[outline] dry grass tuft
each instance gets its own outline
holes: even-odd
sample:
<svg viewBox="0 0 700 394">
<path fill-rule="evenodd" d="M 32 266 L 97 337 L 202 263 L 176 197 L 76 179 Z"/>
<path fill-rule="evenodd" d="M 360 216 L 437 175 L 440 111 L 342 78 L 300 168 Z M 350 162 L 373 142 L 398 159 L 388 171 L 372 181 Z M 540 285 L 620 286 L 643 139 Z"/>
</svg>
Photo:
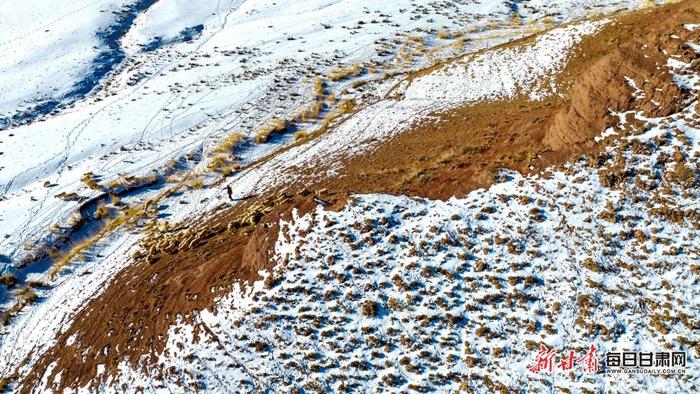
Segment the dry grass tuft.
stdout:
<svg viewBox="0 0 700 394">
<path fill-rule="evenodd" d="M 123 210 L 121 215 L 107 222 L 97 234 L 73 245 L 71 249 L 66 253 L 59 256 L 55 256 L 54 260 L 54 264 L 49 273 L 52 278 L 59 273 L 74 259 L 80 257 L 88 249 L 97 243 L 101 238 L 115 230 L 134 218 L 144 214 L 144 207 L 136 207 Z"/>
<path fill-rule="evenodd" d="M 343 100 L 343 101 L 339 103 L 337 112 L 332 112 L 325 116 L 318 130 L 319 133 L 324 133 L 328 128 L 333 121 L 343 115 L 351 112 L 356 108 L 356 103 L 354 99 Z"/>
<path fill-rule="evenodd" d="M 224 167 L 220 169 L 221 174 L 225 177 L 229 176 L 242 168 L 242 165 L 238 163 L 234 163 Z"/>
<path fill-rule="evenodd" d="M 82 176 L 81 181 L 89 188 L 95 190 L 101 190 L 102 188 L 97 182 L 97 178 L 95 174 L 91 172 L 87 172 Z"/>
<path fill-rule="evenodd" d="M 287 130 L 288 126 L 287 121 L 283 119 L 277 118 L 273 118 L 258 131 L 255 139 L 257 143 L 264 143 L 268 140 L 270 135 L 283 132 Z"/>
<path fill-rule="evenodd" d="M 54 262 L 48 273 L 50 277 L 54 277 L 58 274 L 74 259 L 84 254 L 84 252 L 93 246 L 102 238 L 123 226 L 129 223 L 135 223 L 141 218 L 146 218 L 153 211 L 152 207 L 155 207 L 162 198 L 171 196 L 183 187 L 190 176 L 188 174 L 184 179 L 179 182 L 177 186 L 172 187 L 162 192 L 142 205 L 134 207 L 129 207 L 125 206 L 121 208 L 121 213 L 119 216 L 106 220 L 101 229 L 91 236 L 75 244 L 66 252 L 62 254 L 57 252 L 50 256 Z M 203 187 L 203 180 L 200 179 L 201 184 Z"/>
<path fill-rule="evenodd" d="M 12 379 L 8 377 L 3 377 L 1 378 L 0 379 L 0 393 L 8 392 L 7 391 L 12 381 Z"/>
<path fill-rule="evenodd" d="M 323 108 L 323 101 L 319 100 L 310 105 L 308 108 L 301 112 L 302 113 L 295 118 L 302 122 L 305 122 L 319 118 L 320 113 Z"/>
<path fill-rule="evenodd" d="M 330 81 L 337 81 L 348 78 L 357 76 L 361 74 L 363 70 L 362 66 L 358 64 L 352 66 L 344 68 L 337 69 L 330 72 L 329 77 Z"/>
<path fill-rule="evenodd" d="M 229 155 L 219 155 L 215 157 L 208 163 L 207 168 L 212 171 L 217 171 L 228 164 L 231 158 Z"/>
<path fill-rule="evenodd" d="M 441 39 L 449 39 L 453 38 L 451 33 L 443 29 L 438 32 L 438 38 Z"/>
<path fill-rule="evenodd" d="M 304 130 L 297 131 L 294 135 L 295 140 L 298 141 L 308 138 L 309 134 L 308 131 Z"/>
<path fill-rule="evenodd" d="M 378 314 L 378 308 L 377 303 L 371 300 L 365 300 L 362 305 L 362 314 L 367 317 L 376 317 Z"/>
<path fill-rule="evenodd" d="M 9 288 L 14 286 L 17 282 L 17 278 L 13 273 L 9 273 L 1 276 L 0 277 L 0 284 L 2 284 Z"/>
<path fill-rule="evenodd" d="M 235 149 L 245 138 L 245 134 L 241 132 L 234 132 L 225 137 L 217 147 L 212 150 L 213 153 L 229 153 Z"/>
<path fill-rule="evenodd" d="M 60 193 L 55 195 L 54 197 L 60 199 L 64 201 L 75 201 L 80 199 L 80 197 L 77 193 L 71 192 L 73 193 L 68 193 L 62 192 Z"/>
<path fill-rule="evenodd" d="M 327 93 L 326 92 L 325 84 L 321 78 L 318 77 L 314 79 L 313 88 L 315 94 L 316 94 L 317 98 L 323 96 Z"/>
<path fill-rule="evenodd" d="M 0 314 L 0 324 L 7 325 L 13 317 L 19 314 L 25 307 L 34 303 L 38 300 L 39 296 L 29 287 L 23 287 L 23 288 L 13 293 L 17 300 L 10 308 L 10 309 Z"/>
<path fill-rule="evenodd" d="M 134 187 L 140 185 L 153 184 L 159 181 L 157 175 L 150 175 L 142 177 L 137 177 L 132 175 L 126 174 L 121 174 L 118 178 L 112 181 L 108 184 L 108 188 L 113 191 L 119 188 L 129 188 Z"/>
<path fill-rule="evenodd" d="M 353 99 L 349 99 L 341 102 L 338 107 L 338 112 L 341 114 L 345 114 L 349 113 L 353 111 L 356 105 L 356 103 Z"/>
<path fill-rule="evenodd" d="M 198 177 L 191 179 L 188 185 L 189 188 L 192 189 L 200 189 L 204 187 L 204 182 L 203 178 L 199 177 Z"/>
<path fill-rule="evenodd" d="M 104 203 L 100 203 L 96 208 L 95 213 L 94 211 L 93 218 L 96 220 L 101 220 L 109 217 L 110 213 L 109 209 Z"/>
<path fill-rule="evenodd" d="M 215 154 L 214 158 L 208 163 L 207 168 L 211 171 L 221 172 L 224 176 L 228 176 L 240 167 L 240 163 L 237 163 L 232 153 L 241 143 L 245 138 L 245 134 L 236 131 L 235 133 L 229 134 L 217 147 L 212 150 L 212 153 Z"/>
</svg>

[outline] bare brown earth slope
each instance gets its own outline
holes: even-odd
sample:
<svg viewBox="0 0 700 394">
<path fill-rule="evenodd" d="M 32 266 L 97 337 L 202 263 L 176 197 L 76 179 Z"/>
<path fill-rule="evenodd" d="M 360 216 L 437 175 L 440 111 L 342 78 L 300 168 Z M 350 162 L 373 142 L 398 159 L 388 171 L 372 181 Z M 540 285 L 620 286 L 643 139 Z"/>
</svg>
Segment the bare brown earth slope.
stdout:
<svg viewBox="0 0 700 394">
<path fill-rule="evenodd" d="M 105 365 L 108 377 L 125 358 L 135 365 L 143 355 L 151 355 L 150 362 L 156 362 L 155 355 L 163 351 L 168 329 L 178 317 L 187 319 L 191 311 L 211 308 L 216 297 L 231 290 L 233 283 L 258 279 L 257 272 L 269 266 L 268 253 L 277 238 L 277 224 L 281 218 L 289 217 L 292 207 L 306 212 L 320 202 L 340 207 L 351 192 L 375 192 L 404 194 L 443 199 L 489 185 L 498 180 L 498 169 L 505 167 L 525 173 L 533 173 L 583 154 L 595 154 L 600 145 L 592 138 L 619 121 L 609 112 L 637 109 L 654 116 L 672 114 L 688 95 L 671 82 L 671 76 L 660 66 L 671 53 L 698 67 L 700 63 L 692 49 L 678 43 L 699 35 L 682 27 L 683 23 L 700 19 L 700 1 L 686 1 L 656 9 L 620 16 L 595 35 L 584 39 L 562 74 L 554 77 L 564 95 L 535 102 L 522 98 L 510 101 L 472 104 L 444 113 L 434 114 L 439 120 L 419 124 L 362 155 L 345 159 L 341 176 L 303 185 L 291 184 L 271 195 L 257 196 L 227 211 L 218 212 L 190 230 L 159 235 L 160 246 L 144 245 L 144 256 L 116 276 L 104 293 L 89 302 L 20 384 L 21 391 L 28 392 L 50 367 L 49 381 L 56 381 L 55 389 L 95 384 L 98 365 Z M 633 89 L 625 80 L 626 76 L 645 83 L 640 87 L 645 97 L 633 101 Z M 671 33 L 680 36 L 683 40 L 669 40 Z"/>
</svg>

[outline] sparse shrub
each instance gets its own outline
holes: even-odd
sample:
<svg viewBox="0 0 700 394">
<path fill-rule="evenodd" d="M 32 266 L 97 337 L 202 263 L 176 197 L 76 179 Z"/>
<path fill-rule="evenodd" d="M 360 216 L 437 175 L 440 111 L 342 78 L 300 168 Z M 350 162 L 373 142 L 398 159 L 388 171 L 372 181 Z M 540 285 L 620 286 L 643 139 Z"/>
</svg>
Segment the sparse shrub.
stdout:
<svg viewBox="0 0 700 394">
<path fill-rule="evenodd" d="M 378 314 L 378 308 L 377 303 L 371 300 L 365 300 L 362 305 L 362 314 L 367 317 L 376 317 Z"/>
<path fill-rule="evenodd" d="M 670 176 L 671 181 L 675 182 L 687 187 L 693 187 L 697 182 L 697 176 L 695 171 L 688 166 L 682 163 L 677 163 L 674 170 Z"/>
<path fill-rule="evenodd" d="M 7 377 L 4 377 L 0 378 L 0 393 L 2 393 L 6 392 L 11 382 L 11 379 Z"/>
<path fill-rule="evenodd" d="M 318 130 L 318 132 L 322 133 L 326 131 L 330 125 L 330 123 L 342 115 L 342 113 L 338 112 L 334 112 L 327 114 L 324 118 Z"/>
<path fill-rule="evenodd" d="M 593 259 L 589 257 L 584 262 L 583 266 L 591 271 L 596 272 L 604 272 L 603 267 L 596 263 Z"/>
<path fill-rule="evenodd" d="M 491 334 L 491 330 L 487 327 L 489 326 L 482 325 L 478 327 L 475 332 L 477 336 L 482 337 L 489 337 Z"/>
<path fill-rule="evenodd" d="M 254 348 L 256 352 L 265 352 L 269 350 L 269 346 L 266 342 L 260 341 L 255 341 L 251 342 L 250 346 Z"/>
<path fill-rule="evenodd" d="M 664 324 L 664 317 L 658 314 L 654 314 L 651 318 L 649 324 L 650 326 L 654 328 L 660 333 L 664 335 L 666 335 L 670 333 L 670 331 L 668 327 Z"/>
<path fill-rule="evenodd" d="M 298 115 L 294 118 L 298 121 L 305 122 L 313 120 L 318 119 L 323 108 L 323 101 L 319 100 L 312 104 Z"/>
<path fill-rule="evenodd" d="M 325 84 L 321 78 L 318 77 L 314 79 L 313 87 L 314 93 L 315 93 L 317 97 L 321 97 L 325 95 L 326 94 L 325 85 Z"/>
<path fill-rule="evenodd" d="M 389 308 L 395 311 L 398 311 L 402 309 L 402 307 L 401 303 L 398 299 L 391 297 L 393 298 L 389 298 L 388 303 Z"/>
<path fill-rule="evenodd" d="M 9 288 L 13 286 L 17 283 L 17 278 L 15 274 L 11 273 L 8 273 L 1 276 L 0 277 L 0 284 L 2 284 Z"/>
<path fill-rule="evenodd" d="M 354 100 L 353 99 L 349 99 L 341 102 L 338 107 L 338 110 L 340 114 L 345 114 L 349 113 L 355 108 L 356 104 Z"/>
<path fill-rule="evenodd" d="M 529 212 L 533 220 L 540 223 L 545 221 L 546 220 L 546 216 L 543 210 L 542 210 L 538 208 L 531 208 Z"/>
<path fill-rule="evenodd" d="M 533 340 L 529 340 L 529 339 L 524 342 L 526 349 L 533 351 L 539 348 L 540 344 L 539 342 Z"/>
<path fill-rule="evenodd" d="M 108 188 L 112 190 L 122 187 L 126 187 L 150 184 L 154 184 L 158 181 L 158 177 L 154 175 L 150 175 L 142 177 L 137 177 L 132 175 L 126 174 L 121 174 L 118 178 L 112 181 L 108 184 Z"/>
<path fill-rule="evenodd" d="M 481 260 L 477 261 L 474 267 L 474 271 L 479 272 L 485 271 L 488 267 L 488 266 L 485 261 Z"/>
<path fill-rule="evenodd" d="M 72 201 L 79 200 L 80 196 L 74 192 L 70 193 L 69 193 L 62 192 L 56 195 L 55 196 L 55 197 L 64 201 Z"/>
<path fill-rule="evenodd" d="M 26 289 L 28 290 L 21 292 L 21 296 L 23 300 L 26 304 L 31 304 L 37 301 L 39 297 L 36 293 L 28 288 Z"/>
<path fill-rule="evenodd" d="M 382 377 L 382 379 L 383 383 L 389 386 L 393 387 L 397 387 L 401 385 L 405 380 L 403 377 L 396 375 L 392 373 L 388 373 L 388 374 Z"/>
<path fill-rule="evenodd" d="M 237 163 L 226 166 L 226 167 L 220 169 L 222 176 L 226 177 L 230 175 L 241 168 L 241 165 Z"/>
<path fill-rule="evenodd" d="M 700 265 L 696 264 L 694 264 L 690 266 L 690 271 L 692 275 L 698 276 L 700 273 Z"/>
<path fill-rule="evenodd" d="M 214 170 L 224 165 L 228 160 L 228 158 L 222 155 L 218 156 L 216 156 L 208 165 L 209 170 Z"/>
<path fill-rule="evenodd" d="M 29 287 L 24 287 L 13 294 L 19 299 L 13 308 L 16 309 L 16 312 L 19 312 L 24 306 L 32 304 L 38 300 L 39 296 Z"/>
<path fill-rule="evenodd" d="M 462 50 L 467 41 L 468 40 L 464 37 L 459 37 L 454 41 L 453 46 L 456 50 Z"/>
<path fill-rule="evenodd" d="M 495 347 L 493 350 L 493 356 L 499 358 L 504 354 L 504 349 L 501 347 Z"/>
<path fill-rule="evenodd" d="M 270 289 L 277 285 L 278 281 L 273 274 L 271 274 L 267 276 L 264 281 L 264 285 L 265 289 Z"/>
<path fill-rule="evenodd" d="M 508 253 L 516 255 L 522 254 L 524 251 L 524 247 L 518 243 L 513 241 L 511 241 L 508 245 Z"/>
<path fill-rule="evenodd" d="M 581 294 L 577 299 L 576 303 L 578 307 L 582 309 L 586 309 L 590 308 L 594 306 L 594 304 L 590 296 L 586 294 Z"/>
<path fill-rule="evenodd" d="M 31 288 L 48 288 L 49 286 L 47 283 L 40 280 L 29 280 L 25 283 Z"/>
</svg>

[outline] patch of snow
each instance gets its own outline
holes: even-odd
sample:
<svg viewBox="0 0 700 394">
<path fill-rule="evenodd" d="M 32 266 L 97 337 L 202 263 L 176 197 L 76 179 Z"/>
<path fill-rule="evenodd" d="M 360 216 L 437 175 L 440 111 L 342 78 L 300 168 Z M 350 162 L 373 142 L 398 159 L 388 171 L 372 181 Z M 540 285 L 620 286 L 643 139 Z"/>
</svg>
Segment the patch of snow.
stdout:
<svg viewBox="0 0 700 394">
<path fill-rule="evenodd" d="M 593 137 L 596 142 L 599 142 L 603 140 L 609 136 L 617 135 L 618 133 L 613 129 L 615 128 L 609 127 L 611 128 L 607 128 L 600 136 Z"/>
<path fill-rule="evenodd" d="M 428 102 L 439 107 L 453 107 L 464 103 L 487 99 L 492 100 L 512 98 L 519 94 L 526 94 L 533 100 L 541 99 L 545 95 L 541 90 L 548 88 L 547 78 L 563 67 L 572 48 L 585 36 L 593 34 L 605 24 L 606 19 L 592 22 L 585 22 L 564 28 L 558 28 L 537 37 L 535 43 L 490 51 L 452 63 L 441 69 L 412 81 L 404 93 L 404 100 Z M 558 92 L 546 92 L 550 95 Z"/>
</svg>

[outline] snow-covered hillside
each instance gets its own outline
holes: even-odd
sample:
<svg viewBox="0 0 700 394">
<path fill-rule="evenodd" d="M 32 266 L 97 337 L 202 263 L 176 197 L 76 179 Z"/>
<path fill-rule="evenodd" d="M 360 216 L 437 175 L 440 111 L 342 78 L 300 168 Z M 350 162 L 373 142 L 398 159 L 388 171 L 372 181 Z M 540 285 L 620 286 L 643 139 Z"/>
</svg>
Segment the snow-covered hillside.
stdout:
<svg viewBox="0 0 700 394">
<path fill-rule="evenodd" d="M 410 36 L 420 37 L 426 48 L 445 46 L 449 54 L 453 49 L 453 39 L 443 43 L 431 30 L 464 31 L 461 51 L 472 51 L 504 42 L 543 27 L 585 16 L 593 10 L 575 3 L 548 3 L 524 8 L 515 25 L 513 11 L 506 3 L 492 2 L 436 3 L 405 5 L 393 2 L 293 2 L 235 1 L 228 4 L 204 2 L 192 12 L 192 2 L 161 1 L 133 21 L 133 29 L 124 32 L 118 48 L 126 56 L 90 95 L 73 103 L 73 97 L 64 98 L 69 107 L 28 125 L 11 127 L 3 133 L 0 166 L 2 238 L 0 242 L 7 260 L 21 261 L 27 254 L 22 245 L 37 249 L 44 240 L 42 234 L 53 224 L 67 221 L 77 204 L 53 197 L 60 194 L 90 197 L 96 194 L 80 182 L 87 172 L 94 173 L 104 183 L 114 182 L 122 174 L 145 177 L 190 153 L 202 153 L 231 131 L 241 131 L 251 139 L 262 124 L 274 116 L 284 116 L 313 101 L 312 78 L 338 68 L 367 62 L 388 63 L 387 71 L 427 64 L 418 51 L 411 62 L 398 56 Z M 3 68 L 3 90 L 18 95 L 13 102 L 50 96 L 55 86 L 42 87 L 39 96 L 18 89 L 28 86 L 24 73 L 44 68 L 14 65 L 24 58 L 20 54 L 2 57 L 14 67 Z M 87 52 L 83 57 L 62 62 L 51 52 L 48 63 L 65 81 L 44 70 L 40 75 L 63 87 L 80 84 L 94 58 Z M 242 153 L 241 161 L 250 161 L 290 140 L 291 135 Z M 204 29 L 188 42 L 179 43 L 174 32 L 202 25 Z M 37 38 L 32 36 L 3 44 L 26 50 Z M 79 45 L 70 34 L 78 34 L 67 28 L 50 36 Z M 596 12 L 635 5 L 611 2 L 592 9 Z M 108 21 L 99 23 L 77 16 L 92 31 L 100 31 Z M 330 87 L 339 99 L 347 84 L 340 81 Z M 549 10 L 546 24 L 529 10 Z M 29 13 L 6 3 L 12 12 L 2 13 L 9 16 Z M 10 118 L 16 111 L 13 103 L 3 110 Z M 81 45 L 99 48 L 99 43 L 89 42 Z M 157 39 L 166 44 L 149 47 Z M 1 24 L 13 32 L 11 24 Z M 93 37 L 82 31 L 80 37 Z"/>
<path fill-rule="evenodd" d="M 620 125 L 627 136 L 602 153 L 598 162 L 581 161 L 548 171 L 546 176 L 524 178 L 516 173 L 502 173 L 503 182 L 445 202 L 389 195 L 358 195 L 339 213 L 322 208 L 283 224 L 275 248 L 277 267 L 241 296 L 239 289 L 221 299 L 211 311 L 203 311 L 193 323 L 172 327 L 167 348 L 159 362 L 143 371 L 127 367 L 104 388 L 124 383 L 170 391 L 184 385 L 215 391 L 339 391 L 470 390 L 481 392 L 528 390 L 538 392 L 556 390 L 623 392 L 693 392 L 700 382 L 699 374 L 691 370 L 679 377 L 594 375 L 577 372 L 573 377 L 534 375 L 526 369 L 534 364 L 533 355 L 542 341 L 553 348 L 581 350 L 593 344 L 601 351 L 655 351 L 667 346 L 692 352 L 698 328 L 700 248 L 700 179 L 682 176 L 700 165 L 700 121 L 695 102 L 670 118 L 642 118 L 646 130 Z M 688 76 L 689 65 L 674 63 L 679 80 L 700 91 L 699 75 Z M 155 384 L 153 377 L 171 368 L 181 372 Z M 664 315 L 649 313 L 658 305 L 667 305 Z M 472 380 L 473 373 L 489 379 Z"/>
<path fill-rule="evenodd" d="M 598 37 L 632 11 L 661 5 L 651 1 L 587 1 L 199 0 L 43 1 L 0 5 L 0 251 L 0 391 L 203 392 L 472 391 L 697 391 L 700 375 L 692 370 L 683 376 L 534 375 L 528 370 L 537 344 L 580 351 L 593 343 L 600 351 L 680 349 L 697 358 L 700 199 L 700 125 L 696 100 L 700 92 L 698 62 L 697 20 L 685 20 L 683 40 L 660 27 L 639 63 L 589 72 L 606 83 L 591 84 L 570 60 L 604 59 L 620 37 Z M 320 180 L 348 178 L 347 160 L 367 157 L 399 136 L 448 122 L 442 115 L 473 107 L 485 108 L 484 134 L 505 124 L 515 136 L 522 124 L 499 123 L 499 103 L 533 109 L 537 140 L 550 133 L 555 113 L 565 119 L 572 86 L 589 88 L 591 97 L 618 83 L 626 112 L 612 114 L 620 121 L 566 152 L 549 143 L 521 155 L 560 164 L 577 151 L 588 155 L 529 176 L 508 170 L 493 174 L 494 185 L 443 201 L 382 193 L 356 194 L 339 208 L 325 201 Z M 238 238 L 259 236 L 272 247 L 260 279 L 213 286 L 189 297 L 215 300 L 200 309 L 159 313 L 170 295 L 158 293 L 156 312 L 145 321 L 121 321 L 134 336 L 158 326 L 155 338 L 165 343 L 165 352 L 142 351 L 127 341 L 113 348 L 85 332 L 104 323 L 104 310 L 127 311 L 126 303 L 93 308 L 131 268 L 138 283 L 188 282 L 187 274 L 143 274 L 177 253 L 207 248 L 206 240 L 227 235 L 235 246 Z M 259 225 L 261 211 L 218 225 L 238 209 L 260 208 L 269 196 L 288 193 L 314 197 L 314 207 L 302 214 L 295 208 Z M 447 149 L 468 155 L 489 149 L 465 142 Z M 506 151 L 500 156 L 488 157 L 479 169 L 516 159 Z M 617 103 L 590 99 L 607 115 Z M 204 250 L 195 256 L 226 258 L 226 252 Z M 665 64 L 639 66 L 661 53 Z M 119 358 L 123 353 L 138 354 L 137 362 Z M 464 114 L 464 128 L 478 123 Z M 572 104 L 570 114 L 588 116 Z M 651 86 L 668 77 L 671 86 Z M 566 126 L 585 128 L 574 120 Z"/>
</svg>

